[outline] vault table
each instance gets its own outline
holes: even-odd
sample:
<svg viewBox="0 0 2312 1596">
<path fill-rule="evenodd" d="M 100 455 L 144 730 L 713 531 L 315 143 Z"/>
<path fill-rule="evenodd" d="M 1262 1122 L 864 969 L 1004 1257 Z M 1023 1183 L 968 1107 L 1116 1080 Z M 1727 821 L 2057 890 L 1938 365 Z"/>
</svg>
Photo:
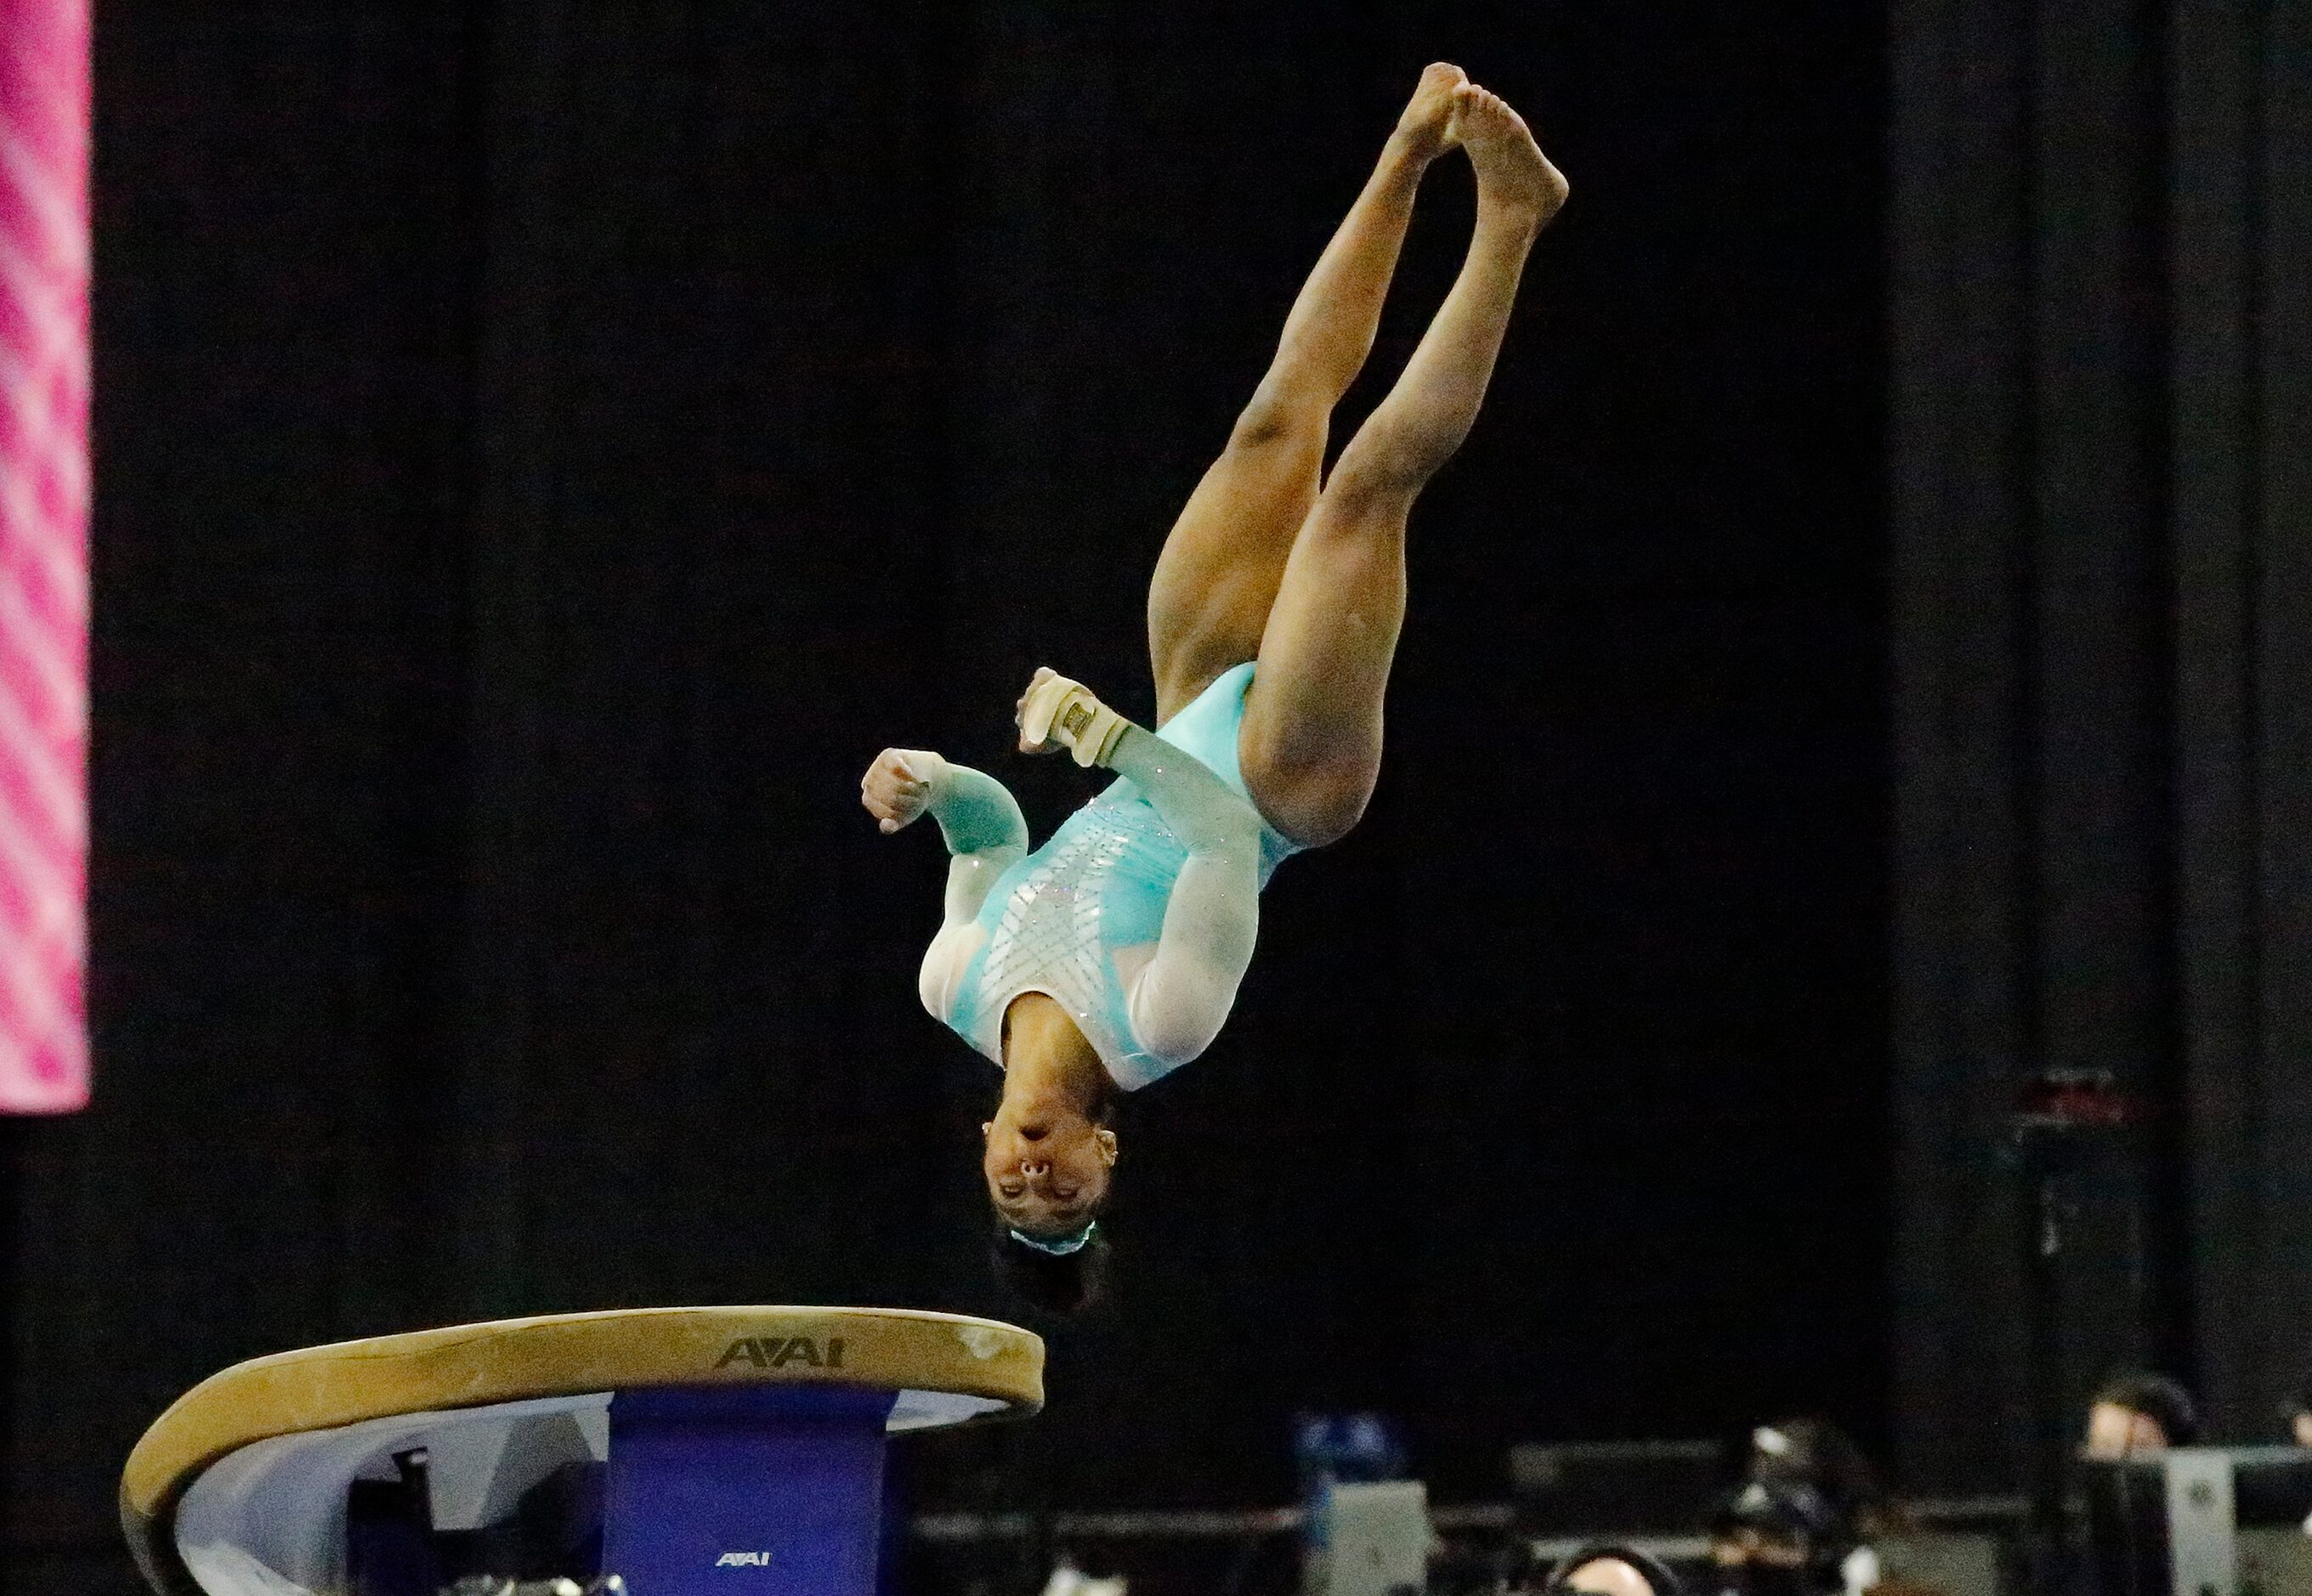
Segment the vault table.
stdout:
<svg viewBox="0 0 2312 1596">
<path fill-rule="evenodd" d="M 133 1450 L 120 1484 L 124 1529 L 141 1569 L 162 1596 L 433 1596 L 442 1545 L 480 1545 L 520 1505 L 551 1504 L 569 1557 L 596 1562 L 555 1574 L 618 1574 L 631 1596 L 872 1596 L 887 1435 L 1034 1413 L 1042 1404 L 1043 1344 L 1034 1334 L 1001 1322 L 927 1312 L 854 1308 L 696 1307 L 576 1313 L 458 1326 L 331 1345 L 254 1359 L 214 1374 L 170 1406 Z M 407 1502 L 407 1522 L 348 1504 Z"/>
</svg>

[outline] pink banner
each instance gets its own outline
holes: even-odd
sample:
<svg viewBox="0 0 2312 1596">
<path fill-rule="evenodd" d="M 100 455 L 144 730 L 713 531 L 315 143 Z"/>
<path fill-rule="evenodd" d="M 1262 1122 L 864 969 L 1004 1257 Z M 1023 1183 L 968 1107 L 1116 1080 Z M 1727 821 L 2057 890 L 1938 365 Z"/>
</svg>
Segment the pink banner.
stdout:
<svg viewBox="0 0 2312 1596">
<path fill-rule="evenodd" d="M 88 1097 L 88 1051 L 83 1016 L 87 614 L 88 0 L 0 0 L 0 1112 L 48 1112 L 81 1107 Z"/>
</svg>

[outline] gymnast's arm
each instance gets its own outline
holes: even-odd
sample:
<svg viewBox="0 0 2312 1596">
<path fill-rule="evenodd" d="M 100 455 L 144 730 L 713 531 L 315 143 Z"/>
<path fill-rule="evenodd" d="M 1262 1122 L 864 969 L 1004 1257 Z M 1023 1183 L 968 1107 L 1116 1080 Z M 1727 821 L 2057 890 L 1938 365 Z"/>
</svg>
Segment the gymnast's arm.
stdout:
<svg viewBox="0 0 2312 1596">
<path fill-rule="evenodd" d="M 1139 787 L 1188 851 L 1169 900 L 1155 955 L 1130 987 L 1127 1009 L 1139 1043 L 1148 1053 L 1173 1066 L 1202 1054 L 1222 1027 L 1254 951 L 1258 919 L 1260 818 L 1252 805 L 1199 762 L 1138 726 L 1127 725 L 1105 763 Z"/>
<path fill-rule="evenodd" d="M 924 750 L 886 749 L 871 766 L 862 783 L 862 801 L 886 834 L 896 833 L 928 811 L 939 825 L 950 857 L 944 902 L 944 924 L 950 928 L 974 920 L 996 878 L 1027 853 L 1028 832 L 1021 812 L 1009 791 L 995 779 Z"/>
</svg>

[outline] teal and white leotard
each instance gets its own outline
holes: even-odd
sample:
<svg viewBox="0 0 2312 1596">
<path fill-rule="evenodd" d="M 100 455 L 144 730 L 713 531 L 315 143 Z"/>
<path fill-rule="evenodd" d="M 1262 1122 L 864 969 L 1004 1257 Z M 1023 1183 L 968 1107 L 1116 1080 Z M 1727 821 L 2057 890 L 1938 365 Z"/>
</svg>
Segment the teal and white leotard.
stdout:
<svg viewBox="0 0 2312 1596">
<path fill-rule="evenodd" d="M 1293 845 L 1258 815 L 1241 779 L 1236 740 L 1255 667 L 1248 662 L 1226 672 L 1155 734 L 1127 732 L 1110 761 L 1122 777 L 1073 815 L 1032 854 L 1017 802 L 993 777 L 950 765 L 935 776 L 931 807 L 951 852 L 945 922 L 923 962 L 919 990 L 928 1011 L 1001 1066 L 1004 1015 L 1021 993 L 1042 992 L 1064 1006 L 1121 1088 L 1141 1088 L 1204 1051 L 1222 1025 L 1253 949 L 1259 890 Z"/>
</svg>

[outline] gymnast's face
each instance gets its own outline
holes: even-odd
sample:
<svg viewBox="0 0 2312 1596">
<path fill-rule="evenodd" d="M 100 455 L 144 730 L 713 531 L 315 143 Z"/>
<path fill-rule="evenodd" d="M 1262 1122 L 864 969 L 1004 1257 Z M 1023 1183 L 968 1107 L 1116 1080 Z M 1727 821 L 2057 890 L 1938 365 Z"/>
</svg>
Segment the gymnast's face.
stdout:
<svg viewBox="0 0 2312 1596">
<path fill-rule="evenodd" d="M 1075 1112 L 1017 1107 L 1006 1102 L 982 1128 L 985 1144 L 982 1166 L 993 1204 L 1006 1225 L 1030 1235 L 1064 1235 L 1079 1230 L 1095 1214 L 1107 1193 L 1117 1148 L 1115 1134 Z"/>
</svg>

